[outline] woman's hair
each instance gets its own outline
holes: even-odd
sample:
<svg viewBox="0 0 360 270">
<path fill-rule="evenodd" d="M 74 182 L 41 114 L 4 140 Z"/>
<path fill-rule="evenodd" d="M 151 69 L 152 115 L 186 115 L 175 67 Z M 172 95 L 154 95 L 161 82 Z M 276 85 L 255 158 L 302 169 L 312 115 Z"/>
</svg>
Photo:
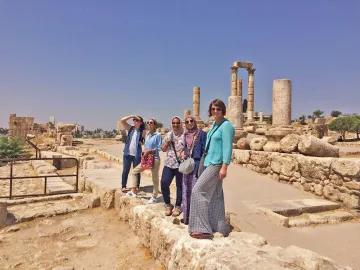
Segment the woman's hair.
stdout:
<svg viewBox="0 0 360 270">
<path fill-rule="evenodd" d="M 209 106 L 208 115 L 210 118 L 212 115 L 212 109 L 211 111 L 212 105 L 213 105 L 222 109 L 223 116 L 224 115 L 226 115 L 226 107 L 223 101 L 219 99 L 216 99 L 212 101 Z"/>
<path fill-rule="evenodd" d="M 140 127 L 141 130 L 145 130 L 145 124 L 142 117 L 141 116 L 137 116 L 137 118 L 139 118 L 141 122 Z"/>
</svg>

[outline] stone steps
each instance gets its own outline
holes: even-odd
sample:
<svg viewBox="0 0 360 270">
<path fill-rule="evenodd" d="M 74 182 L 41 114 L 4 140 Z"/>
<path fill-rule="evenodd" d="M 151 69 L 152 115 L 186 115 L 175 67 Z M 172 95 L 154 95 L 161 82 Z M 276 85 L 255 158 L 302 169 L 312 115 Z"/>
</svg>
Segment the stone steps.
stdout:
<svg viewBox="0 0 360 270">
<path fill-rule="evenodd" d="M 358 217 L 358 216 L 348 211 L 339 209 L 340 210 L 329 211 L 311 214 L 303 214 L 299 216 L 290 218 L 289 221 L 289 227 L 301 227 L 313 225 L 328 224 L 332 224 L 353 220 Z"/>
<path fill-rule="evenodd" d="M 75 188 L 71 185 L 67 183 L 59 176 L 55 177 L 48 177 L 47 180 L 46 190 L 47 194 L 67 193 L 76 191 L 75 190 Z M 41 178 L 41 179 L 44 185 L 45 185 L 45 177 Z M 53 175 L 58 175 L 56 174 L 50 174 Z M 42 176 L 41 174 L 38 176 Z M 49 175 L 48 173 L 47 176 Z"/>
<path fill-rule="evenodd" d="M 39 201 L 28 203 L 10 205 L 6 208 L 8 212 L 6 225 L 28 221 L 38 218 L 43 217 L 49 217 L 57 215 L 62 215 L 77 211 L 85 210 L 90 208 L 97 207 L 101 204 L 99 198 L 91 194 L 88 194 L 83 196 L 75 196 L 69 199 L 64 199 L 52 201 Z"/>
</svg>

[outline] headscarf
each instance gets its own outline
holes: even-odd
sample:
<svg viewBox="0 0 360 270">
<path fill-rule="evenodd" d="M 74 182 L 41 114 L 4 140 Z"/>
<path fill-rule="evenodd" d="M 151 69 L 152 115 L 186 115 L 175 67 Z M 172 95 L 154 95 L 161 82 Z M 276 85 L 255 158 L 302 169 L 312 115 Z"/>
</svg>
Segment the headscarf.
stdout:
<svg viewBox="0 0 360 270">
<path fill-rule="evenodd" d="M 181 119 L 180 117 L 176 116 L 175 116 L 171 119 L 171 123 L 175 120 L 173 119 L 178 119 L 180 123 L 179 128 L 180 129 L 176 132 L 172 129 L 171 128 L 172 133 L 176 136 L 182 135 L 184 131 L 182 126 Z M 172 127 L 172 124 L 171 125 Z"/>
<path fill-rule="evenodd" d="M 186 117 L 184 121 L 185 121 L 189 118 L 191 118 L 194 122 L 194 127 L 191 129 L 187 129 L 185 123 L 185 135 L 187 147 L 190 147 L 193 141 L 195 135 L 198 130 L 198 129 L 195 118 L 195 117 L 190 115 Z"/>
</svg>

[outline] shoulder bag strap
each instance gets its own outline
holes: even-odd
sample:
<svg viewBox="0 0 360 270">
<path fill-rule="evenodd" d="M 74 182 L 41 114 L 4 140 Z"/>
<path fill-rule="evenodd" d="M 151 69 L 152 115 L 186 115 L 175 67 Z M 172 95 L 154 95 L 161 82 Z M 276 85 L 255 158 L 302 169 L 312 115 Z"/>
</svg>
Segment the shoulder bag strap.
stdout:
<svg viewBox="0 0 360 270">
<path fill-rule="evenodd" d="M 190 150 L 189 155 L 190 158 L 192 155 L 193 150 L 195 145 L 196 140 L 200 132 L 200 130 L 198 130 L 196 134 L 194 136 Z"/>
<path fill-rule="evenodd" d="M 178 158 L 177 156 L 177 152 L 176 151 L 174 142 L 171 140 L 171 142 L 175 155 L 176 159 L 179 164 L 181 163 Z"/>
<path fill-rule="evenodd" d="M 221 124 L 217 126 L 210 136 L 209 139 L 209 143 L 208 141 L 205 151 L 205 153 L 203 154 L 207 155 L 210 145 L 211 139 L 213 135 L 217 130 L 224 122 L 229 121 L 227 120 L 228 119 L 224 120 Z"/>
</svg>

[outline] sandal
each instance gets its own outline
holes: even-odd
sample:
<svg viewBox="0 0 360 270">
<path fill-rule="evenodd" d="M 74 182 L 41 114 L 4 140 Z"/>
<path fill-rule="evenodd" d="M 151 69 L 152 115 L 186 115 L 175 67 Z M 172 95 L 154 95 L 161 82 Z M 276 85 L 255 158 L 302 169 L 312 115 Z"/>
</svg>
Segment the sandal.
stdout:
<svg viewBox="0 0 360 270">
<path fill-rule="evenodd" d="M 190 234 L 191 237 L 197 239 L 207 239 L 212 240 L 214 238 L 213 234 L 207 233 L 194 232 Z"/>
<path fill-rule="evenodd" d="M 173 206 L 167 206 L 166 209 L 165 214 L 166 216 L 170 216 L 172 214 Z"/>
<path fill-rule="evenodd" d="M 177 217 L 183 212 L 178 208 L 176 207 L 172 214 L 173 217 Z"/>
<path fill-rule="evenodd" d="M 181 219 L 180 222 L 186 225 L 190 224 L 188 223 L 190 222 L 188 222 L 183 219 Z"/>
<path fill-rule="evenodd" d="M 123 190 L 121 191 L 124 193 L 128 193 L 126 192 L 130 191 L 130 189 L 125 187 L 121 189 Z"/>
</svg>

